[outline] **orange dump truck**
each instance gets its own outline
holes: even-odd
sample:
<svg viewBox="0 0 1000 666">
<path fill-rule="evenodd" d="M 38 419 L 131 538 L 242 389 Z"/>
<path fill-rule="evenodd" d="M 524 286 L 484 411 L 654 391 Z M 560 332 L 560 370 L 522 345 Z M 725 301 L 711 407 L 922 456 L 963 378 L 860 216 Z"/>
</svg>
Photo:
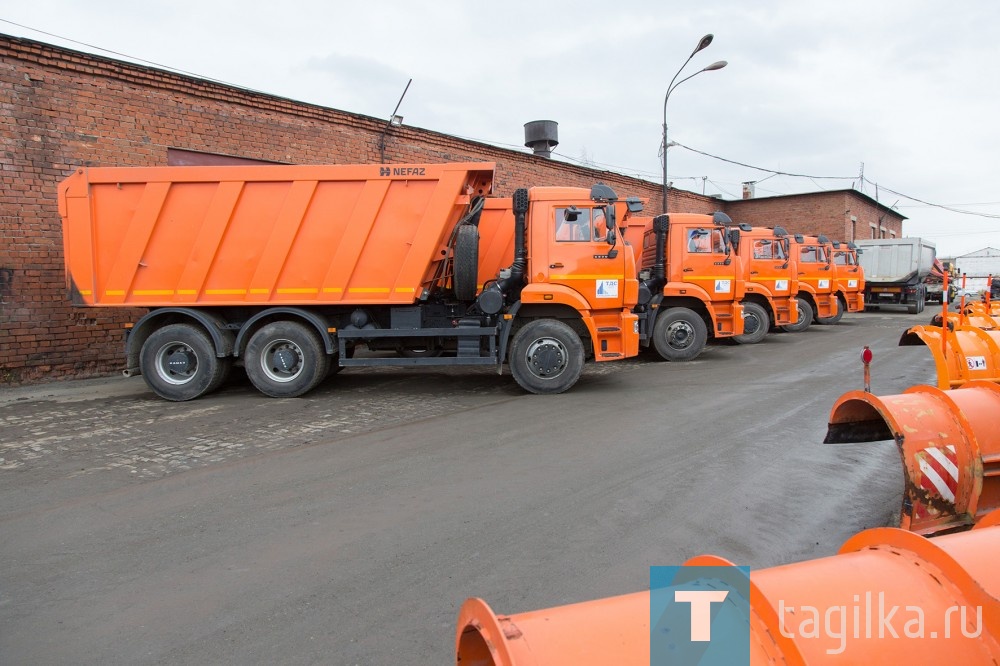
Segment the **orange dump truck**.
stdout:
<svg viewBox="0 0 1000 666">
<path fill-rule="evenodd" d="M 576 383 L 587 355 L 604 362 L 638 354 L 637 280 L 633 252 L 617 240 L 615 194 L 608 187 L 519 189 L 512 198 L 486 199 L 492 188 L 493 163 L 419 165 L 277 166 L 131 168 L 80 168 L 60 185 L 58 194 L 63 226 L 68 288 L 74 305 L 151 309 L 127 330 L 125 374 L 141 373 L 152 390 L 167 400 L 192 400 L 220 386 L 233 362 L 243 364 L 252 383 L 267 396 L 292 397 L 306 393 L 337 368 L 359 366 L 481 365 L 501 368 L 506 361 L 517 383 L 532 393 L 561 393 Z M 564 223 L 589 233 L 587 242 L 557 243 L 552 239 Z M 487 275 L 479 270 L 508 251 L 513 238 L 513 263 Z M 509 223 L 514 231 L 480 240 L 479 222 L 490 228 Z M 354 354 L 361 349 L 397 354 Z"/>
<path fill-rule="evenodd" d="M 798 275 L 789 256 L 790 242 L 788 232 L 782 228 L 753 227 L 747 224 L 741 224 L 731 230 L 732 242 L 742 261 L 745 296 L 742 303 L 743 311 L 744 333 L 734 339 L 741 344 L 751 344 L 761 341 L 773 327 L 791 325 L 796 322 L 798 309 L 795 297 L 798 291 Z"/>
<path fill-rule="evenodd" d="M 796 267 L 799 284 L 799 290 L 796 296 L 798 314 L 796 323 L 783 327 L 787 331 L 802 331 L 818 319 L 828 319 L 836 316 L 838 309 L 838 299 L 834 292 L 835 276 L 829 251 L 830 241 L 824 236 L 804 236 L 796 233 L 792 238 L 790 255 Z"/>
<path fill-rule="evenodd" d="M 733 223 L 728 216 L 718 211 L 713 215 L 671 213 L 653 218 L 632 216 L 625 231 L 629 244 L 642 249 L 638 307 L 641 345 L 653 348 L 662 359 L 673 361 L 691 360 L 701 353 L 709 337 L 722 338 L 743 334 L 743 309 L 740 303 L 744 295 L 743 269 L 739 255 L 734 252 L 726 225 Z"/>
</svg>

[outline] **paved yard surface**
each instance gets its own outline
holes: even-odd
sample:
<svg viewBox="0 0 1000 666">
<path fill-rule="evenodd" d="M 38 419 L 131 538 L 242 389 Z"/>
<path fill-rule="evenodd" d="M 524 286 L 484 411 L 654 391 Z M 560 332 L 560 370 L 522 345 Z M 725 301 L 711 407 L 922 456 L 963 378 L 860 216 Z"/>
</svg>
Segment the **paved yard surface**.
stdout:
<svg viewBox="0 0 1000 666">
<path fill-rule="evenodd" d="M 511 378 L 483 370 L 343 372 L 303 399 L 265 399 L 238 378 L 218 393 L 192 403 L 166 403 L 147 391 L 140 377 L 79 381 L 0 390 L 0 664 L 204 664 L 208 663 L 451 664 L 455 615 L 466 596 L 482 596 L 499 612 L 517 612 L 644 589 L 651 564 L 676 564 L 706 551 L 755 568 L 829 555 L 857 530 L 889 523 L 898 508 L 903 475 L 894 444 L 822 445 L 829 410 L 841 393 L 862 387 L 860 351 L 868 343 L 874 352 L 872 389 L 882 395 L 934 380 L 933 362 L 926 348 L 895 346 L 903 330 L 930 317 L 890 313 L 847 315 L 839 325 L 771 336 L 755 347 L 713 346 L 696 362 L 669 365 L 644 359 L 593 366 L 570 393 L 557 396 L 523 395 Z"/>
</svg>

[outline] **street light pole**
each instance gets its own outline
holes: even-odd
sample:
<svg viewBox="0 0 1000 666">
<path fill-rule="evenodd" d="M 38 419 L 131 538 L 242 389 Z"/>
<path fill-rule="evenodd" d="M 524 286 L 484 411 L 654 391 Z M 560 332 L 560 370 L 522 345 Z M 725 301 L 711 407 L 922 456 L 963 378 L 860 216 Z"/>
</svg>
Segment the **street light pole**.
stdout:
<svg viewBox="0 0 1000 666">
<path fill-rule="evenodd" d="M 668 213 L 668 189 L 669 189 L 667 172 L 668 134 L 668 129 L 666 111 L 669 97 L 673 90 L 682 83 L 703 72 L 721 69 L 727 65 L 727 61 L 718 61 L 678 81 L 677 78 L 686 66 L 697 53 L 710 45 L 714 38 L 714 34 L 708 34 L 703 37 L 687 59 L 677 71 L 669 84 L 664 98 L 663 117 L 663 158 L 662 162 L 663 172 L 663 213 Z"/>
</svg>

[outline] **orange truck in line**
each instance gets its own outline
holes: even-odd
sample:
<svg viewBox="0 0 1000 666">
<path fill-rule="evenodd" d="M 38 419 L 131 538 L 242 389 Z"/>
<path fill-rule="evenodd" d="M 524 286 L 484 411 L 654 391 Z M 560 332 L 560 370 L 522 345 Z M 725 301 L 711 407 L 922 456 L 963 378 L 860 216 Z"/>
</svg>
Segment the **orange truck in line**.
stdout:
<svg viewBox="0 0 1000 666">
<path fill-rule="evenodd" d="M 799 331 L 804 330 L 815 321 L 830 319 L 838 313 L 838 300 L 834 291 L 835 275 L 832 265 L 832 259 L 827 248 L 831 245 L 827 236 L 804 236 L 796 233 L 791 239 L 790 256 L 795 267 L 799 283 L 799 290 L 796 296 L 798 314 L 796 323 L 783 327 L 787 331 Z"/>
<path fill-rule="evenodd" d="M 733 244 L 742 260 L 745 295 L 743 302 L 744 333 L 733 338 L 742 345 L 760 342 L 773 327 L 793 325 L 797 321 L 798 309 L 795 297 L 798 292 L 798 276 L 789 255 L 790 243 L 788 232 L 781 227 L 755 227 L 742 223 L 730 230 Z"/>
<path fill-rule="evenodd" d="M 638 307 L 641 346 L 653 349 L 663 360 L 682 361 L 693 359 L 701 353 L 710 337 L 721 338 L 740 336 L 744 331 L 742 302 L 744 294 L 743 268 L 740 257 L 733 249 L 727 226 L 733 223 L 723 212 L 712 215 L 673 213 L 652 218 L 631 216 L 625 234 L 627 243 L 641 249 L 641 264 Z"/>
<path fill-rule="evenodd" d="M 531 393 L 561 393 L 577 382 L 587 355 L 603 362 L 637 355 L 639 347 L 635 258 L 616 227 L 618 199 L 609 187 L 518 189 L 511 198 L 490 199 L 495 164 L 487 163 L 417 165 L 272 166 L 80 168 L 59 185 L 58 202 L 63 224 L 67 284 L 72 302 L 78 306 L 149 308 L 148 313 L 126 328 L 125 375 L 140 373 L 153 391 L 167 400 L 191 400 L 220 387 L 233 363 L 242 364 L 255 388 L 272 397 L 298 397 L 318 385 L 328 374 L 344 367 L 466 365 L 508 367 L 518 384 Z M 513 237 L 513 263 L 491 274 L 480 275 L 480 267 L 506 252 Z M 510 223 L 514 231 L 480 241 L 479 225 L 485 218 L 487 227 Z M 554 240 L 570 224 L 582 240 L 564 243 Z M 398 353 L 354 353 L 361 350 Z"/>
<path fill-rule="evenodd" d="M 857 246 L 852 242 L 833 241 L 827 251 L 832 253 L 832 264 L 835 275 L 835 285 L 834 289 L 838 300 L 838 311 L 832 318 L 817 321 L 822 324 L 833 324 L 838 322 L 845 312 L 864 312 L 864 291 L 865 283 L 864 272 L 858 261 Z"/>
</svg>

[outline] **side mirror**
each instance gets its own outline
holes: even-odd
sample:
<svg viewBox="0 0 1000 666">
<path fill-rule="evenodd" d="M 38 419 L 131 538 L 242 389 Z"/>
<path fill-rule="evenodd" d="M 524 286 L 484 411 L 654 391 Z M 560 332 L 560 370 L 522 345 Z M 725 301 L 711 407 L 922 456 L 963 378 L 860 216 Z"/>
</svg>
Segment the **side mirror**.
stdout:
<svg viewBox="0 0 1000 666">
<path fill-rule="evenodd" d="M 614 247 L 617 241 L 617 231 L 615 226 L 609 226 L 607 230 L 606 240 L 608 244 Z"/>
<path fill-rule="evenodd" d="M 617 227 L 616 212 L 615 206 L 612 204 L 605 207 L 605 211 L 606 223 L 609 231 Z"/>
<path fill-rule="evenodd" d="M 580 215 L 581 211 L 575 206 L 571 206 L 565 210 L 564 215 L 564 219 L 569 222 L 576 222 Z"/>
<path fill-rule="evenodd" d="M 740 229 L 730 229 L 730 241 L 734 247 L 739 248 L 741 236 L 741 232 Z"/>
<path fill-rule="evenodd" d="M 627 197 L 626 202 L 628 212 L 636 214 L 642 212 L 644 208 L 641 200 L 637 197 Z"/>
</svg>

